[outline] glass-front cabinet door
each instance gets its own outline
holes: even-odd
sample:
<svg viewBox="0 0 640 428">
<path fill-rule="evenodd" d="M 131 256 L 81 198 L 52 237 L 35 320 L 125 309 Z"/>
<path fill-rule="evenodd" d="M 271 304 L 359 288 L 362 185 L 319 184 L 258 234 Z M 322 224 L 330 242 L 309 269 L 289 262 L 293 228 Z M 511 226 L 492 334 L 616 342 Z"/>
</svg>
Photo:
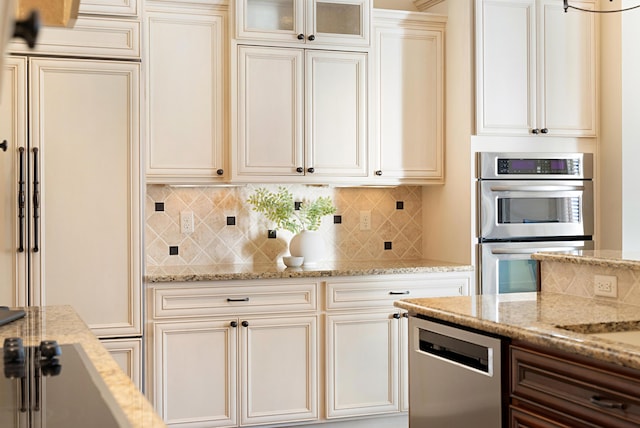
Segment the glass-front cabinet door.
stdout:
<svg viewBox="0 0 640 428">
<path fill-rule="evenodd" d="M 238 0 L 236 12 L 237 38 L 242 39 L 265 40 L 294 43 L 298 45 L 305 44 L 309 47 L 315 45 L 368 46 L 369 42 L 371 9 L 372 5 L 372 0 Z"/>
</svg>

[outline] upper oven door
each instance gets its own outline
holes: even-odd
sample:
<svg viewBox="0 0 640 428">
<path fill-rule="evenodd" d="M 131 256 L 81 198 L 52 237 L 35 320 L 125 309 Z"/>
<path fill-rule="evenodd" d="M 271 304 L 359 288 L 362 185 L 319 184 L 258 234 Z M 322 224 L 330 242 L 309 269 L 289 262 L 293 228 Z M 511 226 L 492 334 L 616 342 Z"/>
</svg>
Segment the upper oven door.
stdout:
<svg viewBox="0 0 640 428">
<path fill-rule="evenodd" d="M 509 180 L 478 181 L 480 206 L 479 229 L 481 241 L 576 237 L 590 237 L 593 233 L 593 185 L 592 181 L 570 180 L 562 181 L 546 180 L 527 181 Z"/>
</svg>

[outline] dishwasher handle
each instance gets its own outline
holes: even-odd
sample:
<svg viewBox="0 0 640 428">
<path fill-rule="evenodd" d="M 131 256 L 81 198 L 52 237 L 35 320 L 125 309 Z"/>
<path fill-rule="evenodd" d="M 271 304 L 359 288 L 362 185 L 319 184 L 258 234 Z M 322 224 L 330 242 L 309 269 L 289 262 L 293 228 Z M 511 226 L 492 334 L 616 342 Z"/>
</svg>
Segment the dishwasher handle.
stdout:
<svg viewBox="0 0 640 428">
<path fill-rule="evenodd" d="M 442 358 L 486 373 L 490 373 L 490 348 L 480 345 L 430 331 L 419 328 L 419 349 L 423 352 Z"/>
</svg>

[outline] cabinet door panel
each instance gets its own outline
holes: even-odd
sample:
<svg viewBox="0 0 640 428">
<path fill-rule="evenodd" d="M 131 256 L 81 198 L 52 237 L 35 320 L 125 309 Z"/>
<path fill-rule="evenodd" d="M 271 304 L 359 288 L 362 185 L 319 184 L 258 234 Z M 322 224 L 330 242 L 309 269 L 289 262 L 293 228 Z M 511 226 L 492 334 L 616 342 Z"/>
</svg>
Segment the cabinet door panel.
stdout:
<svg viewBox="0 0 640 428">
<path fill-rule="evenodd" d="M 304 63 L 302 50 L 253 47 L 239 46 L 238 51 L 238 115 L 237 174 L 242 175 L 267 175 L 282 176 L 299 175 L 295 168 L 303 167 L 303 126 L 302 117 L 304 110 L 303 75 Z"/>
<path fill-rule="evenodd" d="M 296 420 L 310 420 L 318 418 L 317 371 L 317 341 L 316 337 L 317 321 L 316 316 L 264 319 L 247 319 L 248 326 L 241 328 L 240 358 L 241 363 L 242 405 L 241 424 L 253 424 L 271 422 L 290 422 Z"/>
<path fill-rule="evenodd" d="M 19 161 L 19 148 L 25 149 L 26 145 L 27 130 L 26 97 L 26 58 L 8 57 L 4 59 L 4 69 L 0 70 L 2 74 L 2 89 L 0 101 L 0 142 L 7 141 L 7 152 L 0 151 L 0 220 L 0 284 L 0 302 L 8 306 L 27 306 L 27 281 L 26 258 L 25 253 L 16 252 L 20 241 L 20 228 L 18 214 L 18 189 L 20 168 Z"/>
<path fill-rule="evenodd" d="M 34 303 L 42 305 L 71 305 L 95 333 L 102 337 L 141 334 L 141 261 L 139 141 L 139 64 L 88 60 L 32 59 L 30 73 L 31 95 L 31 127 L 32 147 L 38 148 L 40 200 L 38 228 L 39 242 L 36 242 L 36 230 L 32 227 L 32 246 L 39 245 L 39 252 L 33 252 L 35 261 L 32 267 Z M 35 177 L 31 174 L 29 186 Z"/>
<path fill-rule="evenodd" d="M 102 345 L 106 348 L 122 369 L 131 379 L 138 389 L 142 390 L 142 338 L 136 339 L 119 339 L 105 340 L 101 341 Z"/>
<path fill-rule="evenodd" d="M 377 114 L 377 138 L 379 146 L 375 169 L 382 172 L 381 176 L 376 176 L 376 180 L 399 179 L 443 179 L 444 98 L 443 93 L 444 78 L 443 30 L 385 28 L 381 26 L 376 28 Z"/>
<path fill-rule="evenodd" d="M 376 312 L 339 315 L 327 315 L 327 414 L 328 418 L 386 413 L 399 411 L 398 396 L 398 320 L 393 318 L 390 312 Z"/>
<path fill-rule="evenodd" d="M 544 78 L 544 83 L 539 92 L 539 105 L 543 107 L 541 128 L 548 128 L 550 134 L 573 136 L 596 136 L 596 108 L 597 103 L 595 90 L 596 78 L 595 18 L 594 14 L 571 10 L 565 13 L 561 3 L 546 1 L 541 4 L 540 14 L 542 39 L 539 43 L 543 49 L 544 55 L 539 58 L 539 71 Z M 594 9 L 593 2 L 571 3 L 579 8 Z"/>
<path fill-rule="evenodd" d="M 225 127 L 223 55 L 224 51 L 225 18 L 221 15 L 208 15 L 165 13 L 147 13 L 147 63 L 148 67 L 147 92 L 148 137 L 147 142 L 147 176 L 153 181 L 170 181 L 180 178 L 206 182 L 219 177 L 217 169 L 225 170 L 224 151 L 224 131 Z"/>
<path fill-rule="evenodd" d="M 536 74 L 536 46 L 535 31 L 536 25 L 535 0 L 477 0 L 477 27 L 480 35 L 477 39 L 477 97 L 479 104 L 477 108 L 477 133 L 502 133 L 528 135 L 536 122 L 535 112 Z"/>
<path fill-rule="evenodd" d="M 306 131 L 306 165 L 315 169 L 314 175 L 327 175 L 341 177 L 363 177 L 367 175 L 367 153 L 366 100 L 367 83 L 366 74 L 367 54 L 308 51 L 306 62 L 306 91 L 307 107 L 305 127 Z"/>
<path fill-rule="evenodd" d="M 181 423 L 196 427 L 233 426 L 237 424 L 236 415 L 236 368 L 237 328 L 229 327 L 229 321 L 201 321 L 182 323 L 156 323 L 154 328 L 155 360 L 153 365 L 154 377 L 156 384 L 154 393 L 155 407 L 166 423 Z"/>
</svg>

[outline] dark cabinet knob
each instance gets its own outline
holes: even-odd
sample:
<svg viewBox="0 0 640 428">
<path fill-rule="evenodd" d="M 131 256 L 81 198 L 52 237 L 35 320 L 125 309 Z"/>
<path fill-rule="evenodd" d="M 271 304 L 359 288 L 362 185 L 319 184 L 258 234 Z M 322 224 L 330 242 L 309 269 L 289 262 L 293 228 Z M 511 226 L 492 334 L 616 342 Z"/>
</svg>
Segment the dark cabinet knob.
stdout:
<svg viewBox="0 0 640 428">
<path fill-rule="evenodd" d="M 381 170 L 376 170 L 375 173 L 376 176 L 382 176 L 382 174 L 383 174 Z"/>
<path fill-rule="evenodd" d="M 309 41 L 313 41 L 315 40 L 315 36 L 314 35 L 310 35 L 308 38 Z"/>
<path fill-rule="evenodd" d="M 532 135 L 533 134 L 537 134 L 539 133 L 539 129 L 535 128 L 531 130 Z"/>
<path fill-rule="evenodd" d="M 304 40 L 304 34 L 298 34 L 297 37 L 298 40 Z"/>
<path fill-rule="evenodd" d="M 306 170 L 310 173 L 314 173 L 315 171 L 316 170 L 312 167 L 310 167 Z"/>
<path fill-rule="evenodd" d="M 396 314 L 393 314 L 393 318 L 396 319 L 398 319 L 402 316 L 398 313 L 394 313 Z"/>
<path fill-rule="evenodd" d="M 305 172 L 303 171 L 305 170 L 301 167 L 297 167 L 296 170 L 296 172 L 301 173 Z"/>
<path fill-rule="evenodd" d="M 237 327 L 238 323 L 236 321 L 232 321 L 231 323 L 230 321 L 230 327 L 235 328 Z"/>
<path fill-rule="evenodd" d="M 58 341 L 52 340 L 42 340 L 39 347 L 41 357 L 45 359 L 49 359 L 54 358 L 61 355 L 61 351 L 60 347 L 57 342 Z"/>
<path fill-rule="evenodd" d="M 8 148 L 8 144 L 7 140 L 3 140 L 0 144 L 0 148 L 1 150 L 6 152 L 7 148 Z"/>
<path fill-rule="evenodd" d="M 216 173 L 218 176 L 222 176 L 224 174 L 224 170 L 222 169 L 217 169 Z"/>
<path fill-rule="evenodd" d="M 542 128 L 540 132 L 543 134 L 546 134 L 550 131 L 546 128 Z"/>
<path fill-rule="evenodd" d="M 22 339 L 17 337 L 13 337 L 9 338 L 5 338 L 3 347 L 4 363 L 20 363 L 24 362 L 25 358 L 25 353 Z"/>
<path fill-rule="evenodd" d="M 247 321 L 242 321 L 241 325 L 244 327 L 248 327 L 249 326 L 249 322 Z"/>
<path fill-rule="evenodd" d="M 29 47 L 30 48 L 35 48 L 36 42 L 40 27 L 40 20 L 38 12 L 34 10 L 30 14 L 27 18 L 21 21 L 16 21 L 14 29 L 13 37 L 20 38 L 24 39 Z"/>
<path fill-rule="evenodd" d="M 408 318 L 409 316 L 407 312 L 406 312 L 401 315 L 405 318 Z"/>
</svg>

